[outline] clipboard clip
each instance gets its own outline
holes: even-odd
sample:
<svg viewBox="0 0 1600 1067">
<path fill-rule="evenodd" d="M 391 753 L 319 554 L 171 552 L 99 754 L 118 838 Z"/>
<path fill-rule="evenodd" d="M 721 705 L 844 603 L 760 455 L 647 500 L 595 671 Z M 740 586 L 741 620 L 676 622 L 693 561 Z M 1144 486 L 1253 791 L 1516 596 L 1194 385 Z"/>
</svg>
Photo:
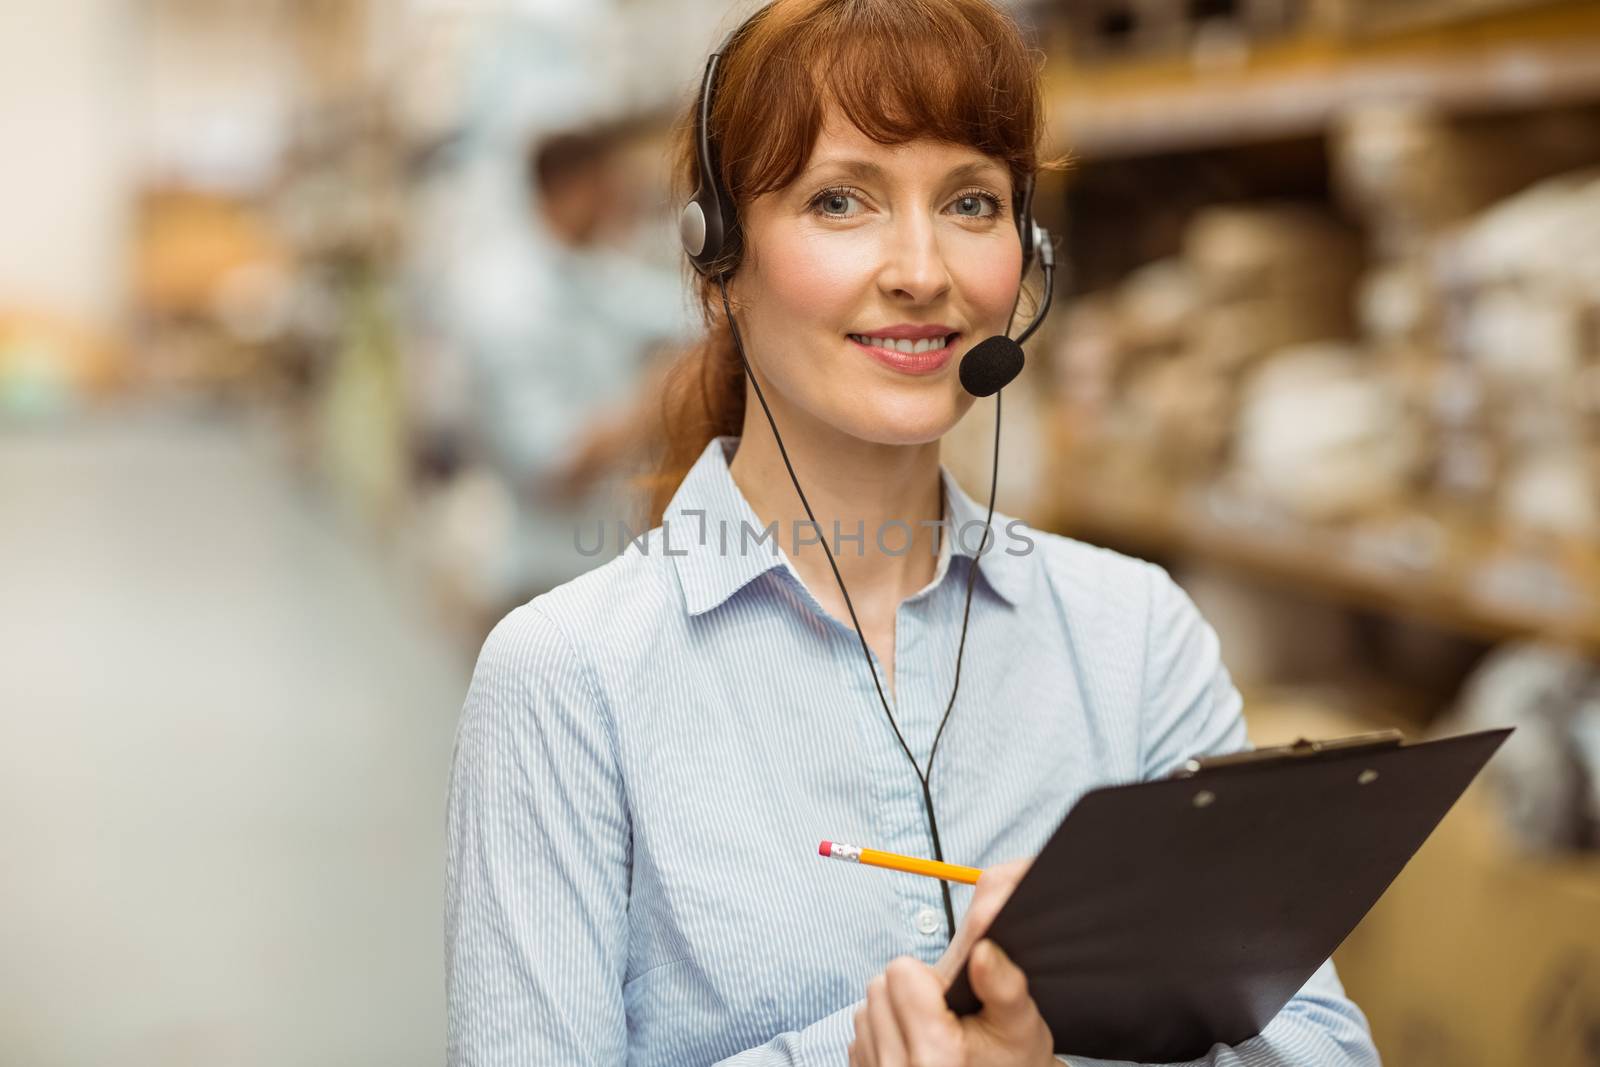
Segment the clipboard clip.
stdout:
<svg viewBox="0 0 1600 1067">
<path fill-rule="evenodd" d="M 1300 739 L 1288 745 L 1248 750 L 1220 755 L 1190 758 L 1170 773 L 1168 778 L 1187 778 L 1218 769 L 1302 759 L 1316 756 L 1380 750 L 1401 747 L 1405 737 L 1398 729 L 1387 729 L 1340 738 L 1321 740 Z"/>
</svg>

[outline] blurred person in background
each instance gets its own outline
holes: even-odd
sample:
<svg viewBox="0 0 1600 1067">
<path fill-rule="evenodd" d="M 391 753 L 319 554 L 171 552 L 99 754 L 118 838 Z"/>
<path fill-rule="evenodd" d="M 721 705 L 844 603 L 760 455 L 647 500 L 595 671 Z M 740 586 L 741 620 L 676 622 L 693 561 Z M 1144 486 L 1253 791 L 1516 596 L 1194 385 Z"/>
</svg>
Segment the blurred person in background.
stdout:
<svg viewBox="0 0 1600 1067">
<path fill-rule="evenodd" d="M 548 133 L 535 139 L 526 156 L 526 218 L 509 220 L 501 233 L 487 233 L 465 255 L 455 290 L 456 333 L 467 363 L 471 443 L 483 466 L 468 482 L 473 516 L 496 512 L 507 517 L 500 547 L 479 541 L 479 550 L 493 554 L 487 606 L 494 616 L 599 564 L 592 530 L 639 519 L 625 479 L 631 456 L 646 442 L 655 357 L 688 335 L 689 317 L 678 272 L 650 266 L 624 248 L 637 219 L 639 195 L 622 171 L 622 151 L 633 131 L 619 124 Z M 495 506 L 483 476 L 489 474 L 504 500 Z"/>
</svg>

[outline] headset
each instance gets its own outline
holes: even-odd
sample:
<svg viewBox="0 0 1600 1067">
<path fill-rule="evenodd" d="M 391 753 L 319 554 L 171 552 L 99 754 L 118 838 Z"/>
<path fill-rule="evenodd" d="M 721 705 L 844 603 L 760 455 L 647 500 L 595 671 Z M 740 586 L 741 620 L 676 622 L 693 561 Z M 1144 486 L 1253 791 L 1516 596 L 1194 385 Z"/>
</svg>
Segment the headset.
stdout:
<svg viewBox="0 0 1600 1067">
<path fill-rule="evenodd" d="M 813 529 L 821 529 L 799 482 L 766 399 L 747 356 L 728 298 L 726 279 L 736 265 L 741 241 L 735 202 L 721 184 L 718 154 L 710 136 L 710 121 L 718 71 L 723 54 L 770 8 L 764 7 L 727 35 L 708 59 L 694 112 L 698 173 L 697 189 L 680 214 L 679 231 L 684 251 L 698 274 L 716 280 L 737 353 L 769 424 L 790 477 Z M 1051 236 L 1031 215 L 1034 183 L 1031 174 L 1022 188 L 1015 218 L 1022 244 L 1024 277 L 1036 257 L 1044 277 L 1043 297 L 1033 319 L 1016 340 L 1002 334 L 979 342 L 963 356 L 958 375 L 965 390 L 977 397 L 995 395 L 997 405 L 990 490 L 984 535 L 976 556 L 980 558 L 989 545 L 997 479 L 1000 429 L 1000 391 L 1021 372 L 1025 359 L 1021 346 L 1035 331 L 1049 311 L 1054 287 L 1054 251 Z M 852 602 L 825 536 L 820 542 L 845 601 L 881 705 L 898 740 L 921 783 L 935 860 L 944 860 L 931 794 L 931 770 L 958 691 L 978 558 L 969 567 L 953 688 L 931 748 L 926 772 L 918 765 L 890 709 Z M 949 939 L 954 939 L 956 926 L 949 882 L 940 880 Z"/>
<path fill-rule="evenodd" d="M 679 222 L 680 238 L 689 261 L 703 277 L 731 271 L 733 264 L 723 260 L 735 256 L 741 245 L 734 199 L 722 189 L 718 158 L 709 135 L 710 120 L 717 74 L 722 57 L 734 42 L 766 12 L 764 7 L 727 35 L 715 51 L 709 56 L 695 110 L 695 135 L 699 176 L 696 191 L 682 210 Z M 1022 270 L 1025 277 L 1037 252 L 1054 272 L 1053 247 L 1049 233 L 1032 218 L 1034 182 L 1031 174 L 1024 183 L 1015 217 L 1022 246 Z M 1042 321 L 1050 301 L 1051 279 L 1047 279 L 1046 293 L 1040 310 L 1016 343 L 1022 344 Z"/>
</svg>

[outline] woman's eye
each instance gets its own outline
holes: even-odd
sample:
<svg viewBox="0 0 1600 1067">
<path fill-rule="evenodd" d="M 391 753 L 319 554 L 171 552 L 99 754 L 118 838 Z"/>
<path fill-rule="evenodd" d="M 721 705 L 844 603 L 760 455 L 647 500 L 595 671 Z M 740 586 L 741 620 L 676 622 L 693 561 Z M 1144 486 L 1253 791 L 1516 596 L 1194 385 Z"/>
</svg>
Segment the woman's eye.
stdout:
<svg viewBox="0 0 1600 1067">
<path fill-rule="evenodd" d="M 855 193 L 845 189 L 825 190 L 816 196 L 811 203 L 812 210 L 828 218 L 848 218 L 859 214 L 864 208 L 864 204 Z M 985 218 L 998 214 L 1002 206 L 998 197 L 986 192 L 975 191 L 962 194 L 951 202 L 951 210 L 958 216 L 974 218 Z"/>
<path fill-rule="evenodd" d="M 956 214 L 968 217 L 979 218 L 995 214 L 999 208 L 999 199 L 988 193 L 973 192 L 960 195 L 951 203 Z"/>
<path fill-rule="evenodd" d="M 813 208 L 826 216 L 835 217 L 846 217 L 852 214 L 851 205 L 859 202 L 856 196 L 846 191 L 832 190 L 820 193 L 812 203 Z"/>
</svg>

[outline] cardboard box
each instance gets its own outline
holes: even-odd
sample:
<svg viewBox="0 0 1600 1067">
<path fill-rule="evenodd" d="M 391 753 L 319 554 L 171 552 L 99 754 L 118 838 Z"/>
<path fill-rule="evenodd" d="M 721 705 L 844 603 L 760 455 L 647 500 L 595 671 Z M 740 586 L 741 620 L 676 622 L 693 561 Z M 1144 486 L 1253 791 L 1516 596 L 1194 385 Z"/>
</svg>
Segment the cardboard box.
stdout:
<svg viewBox="0 0 1600 1067">
<path fill-rule="evenodd" d="M 1591 1067 L 1600 1064 L 1600 856 L 1537 857 L 1523 854 L 1503 830 L 1485 788 L 1473 786 L 1334 957 L 1348 993 L 1366 1013 L 1384 1063 L 1404 1067 Z M 1334 736 L 1373 728 L 1372 723 L 1315 709 L 1260 706 L 1249 715 L 1256 744 L 1280 744 L 1299 736 Z"/>
</svg>

